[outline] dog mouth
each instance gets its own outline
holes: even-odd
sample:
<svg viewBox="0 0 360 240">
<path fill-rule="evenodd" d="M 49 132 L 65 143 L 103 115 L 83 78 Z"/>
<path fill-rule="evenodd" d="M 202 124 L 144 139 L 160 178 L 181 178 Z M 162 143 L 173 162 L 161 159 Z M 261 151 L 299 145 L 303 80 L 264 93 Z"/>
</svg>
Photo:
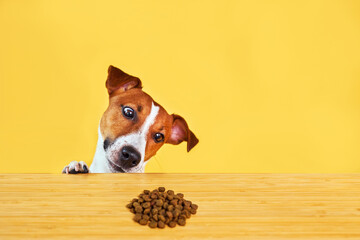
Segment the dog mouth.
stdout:
<svg viewBox="0 0 360 240">
<path fill-rule="evenodd" d="M 126 171 L 116 164 L 111 161 L 112 160 L 107 159 L 113 171 L 116 172 L 125 173 Z"/>
</svg>

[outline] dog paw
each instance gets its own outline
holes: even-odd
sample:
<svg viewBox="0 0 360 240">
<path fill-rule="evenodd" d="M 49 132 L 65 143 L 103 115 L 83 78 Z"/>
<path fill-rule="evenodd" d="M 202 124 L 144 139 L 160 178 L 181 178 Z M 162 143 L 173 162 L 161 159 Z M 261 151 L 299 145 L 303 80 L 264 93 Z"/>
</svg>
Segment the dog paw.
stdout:
<svg viewBox="0 0 360 240">
<path fill-rule="evenodd" d="M 62 172 L 63 173 L 70 174 L 85 173 L 89 173 L 89 169 L 85 162 L 81 161 L 79 162 L 75 161 L 71 161 L 69 165 L 65 166 Z"/>
</svg>

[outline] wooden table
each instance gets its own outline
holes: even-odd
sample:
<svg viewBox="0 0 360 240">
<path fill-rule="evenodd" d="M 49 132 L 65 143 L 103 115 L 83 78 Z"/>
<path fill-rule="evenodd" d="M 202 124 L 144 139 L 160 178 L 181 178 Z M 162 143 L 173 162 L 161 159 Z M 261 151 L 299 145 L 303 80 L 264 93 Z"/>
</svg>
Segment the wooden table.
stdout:
<svg viewBox="0 0 360 240">
<path fill-rule="evenodd" d="M 0 179 L 0 239 L 28 239 L 32 238 L 55 239 L 73 238 L 78 239 L 194 239 L 202 238 L 257 239 L 360 239 L 360 174 L 94 174 L 72 175 L 30 174 L 1 174 Z M 185 227 L 158 229 L 151 229 L 147 226 L 142 226 L 132 221 L 133 215 L 124 206 L 144 189 L 153 189 L 158 186 L 163 186 L 185 194 L 185 198 L 191 200 L 199 205 L 198 213 L 190 218 Z"/>
</svg>

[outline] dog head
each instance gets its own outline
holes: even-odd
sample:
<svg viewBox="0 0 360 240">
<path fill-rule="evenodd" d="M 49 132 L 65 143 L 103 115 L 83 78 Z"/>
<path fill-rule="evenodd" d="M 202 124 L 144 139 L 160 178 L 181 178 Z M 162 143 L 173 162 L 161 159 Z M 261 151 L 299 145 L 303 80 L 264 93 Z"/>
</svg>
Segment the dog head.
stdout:
<svg viewBox="0 0 360 240">
<path fill-rule="evenodd" d="M 108 77 L 106 81 L 106 86 L 109 96 L 109 105 L 102 117 L 100 124 L 100 130 L 103 140 L 104 138 L 103 147 L 109 164 L 114 172 L 142 172 L 147 162 L 160 148 L 164 143 L 179 144 L 185 140 L 187 144 L 188 153 L 199 141 L 194 134 L 189 128 L 184 118 L 175 114 L 169 115 L 164 108 L 153 100 L 149 95 L 142 91 L 142 84 L 139 78 L 127 74 L 116 67 L 110 66 L 108 70 Z"/>
</svg>

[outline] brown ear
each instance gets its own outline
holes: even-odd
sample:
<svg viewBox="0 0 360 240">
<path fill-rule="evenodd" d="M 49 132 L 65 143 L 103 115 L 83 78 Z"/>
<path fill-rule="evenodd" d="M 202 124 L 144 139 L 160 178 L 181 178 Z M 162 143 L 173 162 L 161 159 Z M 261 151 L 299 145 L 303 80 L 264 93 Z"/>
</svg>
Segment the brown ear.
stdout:
<svg viewBox="0 0 360 240">
<path fill-rule="evenodd" d="M 110 65 L 108 69 L 108 76 L 106 82 L 106 87 L 110 96 L 114 91 L 120 91 L 124 92 L 132 88 L 142 88 L 142 84 L 139 78 L 129 75 L 121 70 L 111 65 Z"/>
<path fill-rule="evenodd" d="M 167 142 L 168 143 L 176 145 L 179 144 L 184 141 L 187 141 L 187 152 L 189 152 L 199 141 L 192 131 L 189 128 L 185 120 L 185 119 L 178 115 L 174 114 L 172 114 L 173 118 L 173 121 L 171 134 Z"/>
</svg>

